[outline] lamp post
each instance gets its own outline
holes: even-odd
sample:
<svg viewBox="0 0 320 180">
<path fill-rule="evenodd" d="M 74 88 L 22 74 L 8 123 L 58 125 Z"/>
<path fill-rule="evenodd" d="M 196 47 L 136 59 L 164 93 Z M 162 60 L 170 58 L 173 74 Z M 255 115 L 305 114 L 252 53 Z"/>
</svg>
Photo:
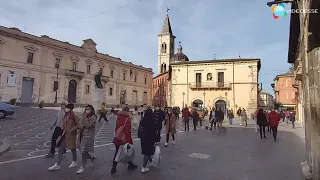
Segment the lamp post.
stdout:
<svg viewBox="0 0 320 180">
<path fill-rule="evenodd" d="M 55 65 L 56 71 L 56 80 L 54 84 L 55 96 L 54 104 L 55 103 L 57 103 L 58 87 L 58 78 L 59 74 L 58 74 L 60 59 L 57 58 L 56 61 Z"/>
<path fill-rule="evenodd" d="M 184 108 L 184 104 L 185 104 L 184 100 L 185 92 L 182 93 L 183 97 L 183 101 L 182 108 Z"/>
<path fill-rule="evenodd" d="M 204 91 L 203 96 L 204 96 L 203 109 L 205 106 L 205 97 L 206 93 Z"/>
<path fill-rule="evenodd" d="M 226 112 L 228 109 L 228 102 L 227 98 L 228 92 L 225 92 L 226 100 Z"/>
</svg>

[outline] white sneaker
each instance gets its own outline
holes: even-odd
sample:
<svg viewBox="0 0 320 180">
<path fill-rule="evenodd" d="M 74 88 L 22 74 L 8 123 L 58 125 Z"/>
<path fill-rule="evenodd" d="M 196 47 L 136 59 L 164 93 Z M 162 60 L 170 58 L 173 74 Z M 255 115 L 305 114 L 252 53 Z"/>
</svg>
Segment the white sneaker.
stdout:
<svg viewBox="0 0 320 180">
<path fill-rule="evenodd" d="M 175 141 L 173 141 L 173 145 L 175 145 Z"/>
<path fill-rule="evenodd" d="M 149 170 L 149 168 L 146 168 L 142 167 L 141 172 L 142 173 L 148 172 Z"/>
<path fill-rule="evenodd" d="M 85 170 L 83 166 L 79 167 L 81 168 L 76 172 L 76 174 L 80 174 L 84 172 L 84 170 Z"/>
<path fill-rule="evenodd" d="M 55 171 L 60 170 L 60 166 L 56 163 L 55 164 L 47 169 L 50 171 Z"/>
<path fill-rule="evenodd" d="M 167 141 L 164 145 L 166 148 L 168 145 Z"/>
<path fill-rule="evenodd" d="M 77 162 L 76 161 L 72 161 L 72 162 L 69 167 L 70 168 L 78 167 L 77 166 Z"/>
</svg>

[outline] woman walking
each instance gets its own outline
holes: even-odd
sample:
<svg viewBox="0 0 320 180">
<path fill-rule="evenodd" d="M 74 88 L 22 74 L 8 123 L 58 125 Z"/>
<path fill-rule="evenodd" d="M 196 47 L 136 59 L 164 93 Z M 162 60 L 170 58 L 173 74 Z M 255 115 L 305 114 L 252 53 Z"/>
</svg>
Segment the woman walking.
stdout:
<svg viewBox="0 0 320 180">
<path fill-rule="evenodd" d="M 176 126 L 176 116 L 173 114 L 172 109 L 168 109 L 168 114 L 166 116 L 164 125 L 166 126 L 166 140 L 165 147 L 169 146 L 168 145 L 169 137 L 170 139 L 170 134 L 171 134 L 173 142 L 174 145 L 175 143 Z"/>
<path fill-rule="evenodd" d="M 73 160 L 69 167 L 69 168 L 73 168 L 77 166 L 77 161 L 76 163 L 77 158 L 76 149 L 76 144 L 77 130 L 79 126 L 79 119 L 75 114 L 73 111 L 74 107 L 74 104 L 67 104 L 66 107 L 66 112 L 61 129 L 63 130 L 62 136 L 60 141 L 60 145 L 58 153 L 57 162 L 52 166 L 48 168 L 49 171 L 53 171 L 60 170 L 60 164 L 62 160 L 63 155 L 67 149 L 71 150 L 72 154 L 72 160 Z"/>
<path fill-rule="evenodd" d="M 248 119 L 247 114 L 245 109 L 243 108 L 241 112 L 241 120 L 243 124 L 244 122 L 246 128 L 248 126 L 247 119 Z"/>
<path fill-rule="evenodd" d="M 95 126 L 96 120 L 97 120 L 97 116 L 95 115 L 95 111 L 92 105 L 88 105 L 85 107 L 85 111 L 82 118 L 80 119 L 79 124 L 80 128 L 79 133 L 79 146 L 80 144 L 79 150 L 81 151 L 82 157 L 82 165 L 78 171 L 77 170 L 77 174 L 80 174 L 84 172 L 86 163 L 88 159 L 90 159 L 92 163 L 95 159 L 96 158 L 88 154 L 94 151 Z"/>
<path fill-rule="evenodd" d="M 140 125 L 143 131 L 142 135 L 140 139 L 141 143 L 142 155 L 144 155 L 143 161 L 143 165 L 141 171 L 143 173 L 148 172 L 149 170 L 149 168 L 147 168 L 147 164 L 148 162 L 152 162 L 152 158 L 151 157 L 155 152 L 155 145 L 157 138 L 157 136 L 155 124 L 153 120 L 153 113 L 152 109 L 148 108 L 145 113 L 144 118 L 140 121 Z"/>
<path fill-rule="evenodd" d="M 263 110 L 264 109 L 259 109 L 257 113 L 257 125 L 259 126 L 260 136 L 262 140 L 264 136 L 265 139 L 266 138 L 265 133 L 265 128 L 267 124 L 267 119 L 266 115 Z M 262 135 L 263 132 L 263 137 Z"/>
<path fill-rule="evenodd" d="M 131 133 L 131 121 L 129 109 L 130 108 L 126 107 L 124 109 L 118 112 L 116 122 L 115 133 L 120 127 L 124 127 L 125 131 L 125 136 L 127 143 L 132 144 L 133 144 Z M 118 163 L 115 159 L 119 149 L 122 144 L 119 144 L 114 138 L 113 142 L 115 146 L 116 149 L 113 160 L 113 165 L 111 171 L 112 175 L 113 174 L 117 172 L 117 169 L 116 168 Z M 137 165 L 133 164 L 133 162 L 131 161 L 129 162 L 128 163 L 128 170 L 132 170 L 137 168 Z"/>
</svg>

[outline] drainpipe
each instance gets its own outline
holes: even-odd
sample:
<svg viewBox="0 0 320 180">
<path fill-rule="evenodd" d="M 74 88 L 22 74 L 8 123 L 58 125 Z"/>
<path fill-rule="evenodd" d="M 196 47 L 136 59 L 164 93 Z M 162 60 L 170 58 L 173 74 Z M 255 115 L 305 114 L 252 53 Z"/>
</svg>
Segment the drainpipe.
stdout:
<svg viewBox="0 0 320 180">
<path fill-rule="evenodd" d="M 235 112 L 236 111 L 235 106 L 235 87 L 234 89 L 235 78 L 234 74 L 235 70 L 234 67 L 235 69 L 235 62 L 233 62 L 233 81 L 232 85 L 233 95 L 233 111 Z"/>
<path fill-rule="evenodd" d="M 189 102 L 189 89 L 188 84 L 189 86 L 188 77 L 188 63 L 187 66 L 187 75 L 186 73 L 187 77 L 187 105 Z"/>
</svg>

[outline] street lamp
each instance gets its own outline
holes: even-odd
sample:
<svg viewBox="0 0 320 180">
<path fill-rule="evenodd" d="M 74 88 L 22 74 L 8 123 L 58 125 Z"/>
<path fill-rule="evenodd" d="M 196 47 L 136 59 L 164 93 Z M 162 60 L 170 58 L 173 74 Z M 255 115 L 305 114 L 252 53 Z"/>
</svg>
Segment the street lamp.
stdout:
<svg viewBox="0 0 320 180">
<path fill-rule="evenodd" d="M 226 100 L 226 109 L 228 109 L 228 102 L 227 98 L 228 92 L 225 92 Z"/>
<path fill-rule="evenodd" d="M 183 101 L 182 108 L 184 108 L 184 103 L 185 105 L 184 99 L 185 93 L 184 92 L 182 93 L 183 97 Z"/>
<path fill-rule="evenodd" d="M 55 80 L 54 84 L 55 98 L 54 103 L 57 103 L 57 97 L 58 93 L 57 95 L 58 91 L 58 79 L 59 73 L 58 72 L 59 68 L 60 60 L 59 58 L 56 58 L 55 66 L 56 70 L 56 82 Z"/>
<path fill-rule="evenodd" d="M 206 93 L 204 91 L 203 96 L 204 96 L 203 109 L 205 106 L 205 97 Z"/>
</svg>

